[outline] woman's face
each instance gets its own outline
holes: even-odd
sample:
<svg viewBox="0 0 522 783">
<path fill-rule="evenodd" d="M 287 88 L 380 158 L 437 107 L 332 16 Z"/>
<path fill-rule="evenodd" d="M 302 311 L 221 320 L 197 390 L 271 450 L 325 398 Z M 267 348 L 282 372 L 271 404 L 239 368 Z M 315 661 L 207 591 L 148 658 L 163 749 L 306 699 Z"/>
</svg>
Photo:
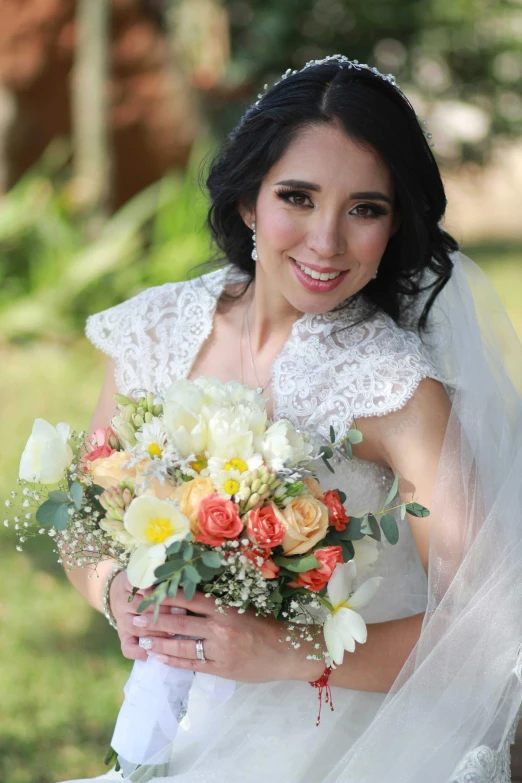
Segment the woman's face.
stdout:
<svg viewBox="0 0 522 783">
<path fill-rule="evenodd" d="M 376 271 L 389 239 L 396 229 L 398 221 L 394 208 L 394 190 L 389 170 L 376 152 L 353 141 L 336 125 L 311 125 L 301 131 L 278 162 L 269 170 L 262 183 L 255 209 L 248 222 L 255 218 L 258 254 L 256 279 L 264 278 L 271 292 L 280 294 L 298 312 L 317 313 L 327 312 L 360 290 L 369 282 Z"/>
</svg>

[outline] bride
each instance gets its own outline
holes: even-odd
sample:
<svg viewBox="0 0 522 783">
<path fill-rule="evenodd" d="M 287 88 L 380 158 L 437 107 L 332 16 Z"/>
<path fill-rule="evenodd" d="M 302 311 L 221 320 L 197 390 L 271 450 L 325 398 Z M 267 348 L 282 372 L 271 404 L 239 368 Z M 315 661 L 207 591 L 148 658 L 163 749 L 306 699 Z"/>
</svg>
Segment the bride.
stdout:
<svg viewBox="0 0 522 783">
<path fill-rule="evenodd" d="M 384 578 L 377 600 L 363 610 L 369 636 L 331 675 L 334 711 L 325 710 L 316 728 L 317 694 L 309 685 L 321 677 L 325 664 L 308 657 L 310 650 L 280 643 L 280 624 L 252 613 L 216 613 L 212 600 L 199 593 L 190 603 L 181 595 L 164 603 L 157 623 L 136 611 L 142 596 L 130 600 L 131 587 L 124 572 L 113 572 L 111 562 L 98 569 L 104 579 L 90 579 L 81 568 L 68 573 L 73 585 L 117 627 L 124 656 L 137 661 L 152 660 L 187 672 L 193 683 L 184 717 L 161 765 L 124 766 L 125 774 L 109 772 L 109 779 L 182 783 L 232 783 L 274 780 L 289 783 L 508 783 L 509 748 L 521 701 L 522 563 L 522 401 L 509 371 L 519 369 L 522 352 L 487 281 L 440 225 L 446 203 L 440 175 L 424 128 L 392 77 L 338 55 L 287 73 L 249 109 L 211 166 L 209 226 L 224 261 L 216 270 L 191 281 L 155 287 L 88 320 L 87 335 L 111 359 L 91 429 L 105 426 L 114 411 L 113 393 L 164 388 L 177 378 L 239 379 L 263 393 L 271 418 L 287 417 L 298 428 L 327 437 L 330 423 L 341 438 L 355 420 L 365 439 L 354 450 L 355 459 L 319 480 L 346 493 L 348 513 L 381 506 L 398 472 L 400 503 L 414 498 L 432 510 L 429 518 L 400 520 L 400 542 L 366 558 L 366 567 Z"/>
</svg>

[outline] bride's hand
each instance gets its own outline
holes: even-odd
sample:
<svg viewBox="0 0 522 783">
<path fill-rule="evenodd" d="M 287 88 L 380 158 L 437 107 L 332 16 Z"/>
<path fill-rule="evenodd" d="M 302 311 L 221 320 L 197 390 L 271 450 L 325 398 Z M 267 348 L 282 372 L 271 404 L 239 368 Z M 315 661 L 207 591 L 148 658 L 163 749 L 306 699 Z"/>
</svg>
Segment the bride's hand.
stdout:
<svg viewBox="0 0 522 783">
<path fill-rule="evenodd" d="M 229 607 L 226 614 L 216 611 L 214 600 L 198 592 L 192 601 L 187 601 L 180 590 L 175 600 L 168 599 L 162 603 L 162 610 L 155 624 L 152 618 L 152 607 L 134 620 L 135 633 L 147 638 L 150 651 L 161 661 L 176 668 L 190 669 L 244 682 L 263 682 L 289 679 L 316 680 L 324 671 L 324 661 L 307 660 L 307 653 L 312 652 L 312 647 L 303 642 L 298 650 L 292 648 L 286 639 L 288 632 L 285 625 L 269 617 L 257 617 L 252 610 L 241 614 Z M 196 639 L 202 639 L 206 662 L 198 661 L 196 653 Z M 174 634 L 192 637 L 192 639 L 173 639 Z M 187 609 L 195 614 L 179 614 Z M 144 620 L 149 623 L 143 628 Z"/>
<path fill-rule="evenodd" d="M 134 660 L 147 660 L 146 651 L 139 646 L 139 636 L 144 634 L 133 622 L 134 618 L 142 617 L 138 612 L 138 607 L 144 597 L 144 590 L 138 591 L 131 602 L 130 600 L 133 588 L 128 579 L 126 572 L 122 571 L 113 579 L 110 589 L 110 608 L 116 622 L 121 643 L 122 652 L 125 657 Z M 161 630 L 158 625 L 150 627 L 147 631 L 148 636 L 154 635 L 168 638 L 168 633 Z M 161 606 L 160 612 L 170 614 L 171 607 Z"/>
</svg>

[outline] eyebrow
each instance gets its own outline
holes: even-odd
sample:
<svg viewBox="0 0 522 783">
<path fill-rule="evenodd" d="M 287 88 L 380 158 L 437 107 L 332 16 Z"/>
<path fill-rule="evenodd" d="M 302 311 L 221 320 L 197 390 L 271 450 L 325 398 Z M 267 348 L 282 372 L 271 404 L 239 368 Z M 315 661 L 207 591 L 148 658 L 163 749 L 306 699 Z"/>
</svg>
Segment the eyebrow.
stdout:
<svg viewBox="0 0 522 783">
<path fill-rule="evenodd" d="M 390 197 L 383 193 L 378 191 L 362 191 L 350 194 L 350 199 L 371 199 L 385 202 L 391 205 L 392 201 Z M 291 179 L 278 182 L 276 184 L 298 189 L 311 190 L 309 191 L 320 192 L 321 188 L 319 185 L 304 181 Z"/>
</svg>

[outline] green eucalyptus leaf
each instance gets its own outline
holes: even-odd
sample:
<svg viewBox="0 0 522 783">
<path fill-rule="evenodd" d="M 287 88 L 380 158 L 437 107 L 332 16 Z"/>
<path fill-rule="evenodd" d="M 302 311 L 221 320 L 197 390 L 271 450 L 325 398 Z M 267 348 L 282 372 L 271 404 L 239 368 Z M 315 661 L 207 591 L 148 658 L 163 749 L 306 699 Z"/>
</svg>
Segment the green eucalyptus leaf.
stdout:
<svg viewBox="0 0 522 783">
<path fill-rule="evenodd" d="M 142 601 L 139 605 L 137 609 L 138 613 L 140 613 L 144 611 L 153 603 L 154 603 L 155 599 L 153 596 L 148 596 L 147 598 Z"/>
<path fill-rule="evenodd" d="M 194 547 L 191 543 L 187 543 L 184 547 L 183 552 L 183 558 L 185 561 L 189 561 L 192 559 L 194 551 Z"/>
<path fill-rule="evenodd" d="M 328 461 L 328 460 L 323 454 L 322 459 L 323 461 L 326 466 L 331 473 L 335 473 L 334 469 L 332 467 Z"/>
<path fill-rule="evenodd" d="M 167 548 L 166 552 L 167 556 L 174 555 L 172 554 L 177 554 L 180 550 L 183 542 L 181 541 L 175 541 Z"/>
<path fill-rule="evenodd" d="M 70 501 L 68 495 L 64 492 L 60 490 L 51 490 L 48 495 L 48 500 L 56 504 L 62 504 L 64 503 L 69 504 Z"/>
<path fill-rule="evenodd" d="M 36 521 L 44 527 L 53 527 L 60 531 L 65 530 L 69 522 L 70 517 L 68 511 L 70 502 L 59 504 L 51 500 L 47 500 L 39 507 L 36 513 Z"/>
<path fill-rule="evenodd" d="M 353 457 L 353 451 L 352 446 L 347 437 L 343 442 L 344 449 L 345 453 L 345 455 L 348 459 L 352 459 Z"/>
<path fill-rule="evenodd" d="M 178 556 L 171 559 L 165 563 L 156 568 L 154 572 L 156 580 L 161 580 L 169 578 L 182 569 L 185 563 L 182 558 Z"/>
<path fill-rule="evenodd" d="M 200 582 L 202 578 L 195 567 L 190 564 L 186 564 L 183 570 L 184 577 L 184 581 L 188 579 L 196 584 Z"/>
<path fill-rule="evenodd" d="M 319 567 L 320 563 L 313 554 L 309 554 L 302 557 L 293 557 L 275 556 L 273 559 L 275 564 L 285 568 L 294 573 L 300 573 Z"/>
<path fill-rule="evenodd" d="M 344 562 L 348 562 L 350 560 L 354 557 L 355 551 L 353 544 L 349 541 L 341 540 L 340 544 L 342 548 L 342 553 Z"/>
<path fill-rule="evenodd" d="M 368 514 L 368 520 L 371 530 L 371 535 L 375 540 L 380 541 L 381 539 L 381 530 L 378 523 L 376 517 L 372 514 Z"/>
<path fill-rule="evenodd" d="M 220 568 L 222 565 L 222 558 L 220 554 L 216 552 L 208 551 L 204 551 L 201 557 L 203 563 L 207 566 L 211 568 Z"/>
<path fill-rule="evenodd" d="M 406 504 L 404 503 L 402 503 L 400 509 L 400 516 L 401 520 L 404 520 L 406 515 Z"/>
<path fill-rule="evenodd" d="M 425 507 L 415 502 L 406 503 L 406 509 L 410 515 L 415 517 L 422 518 L 426 517 L 430 515 L 430 511 Z"/>
<path fill-rule="evenodd" d="M 75 481 L 70 486 L 70 494 L 73 500 L 75 506 L 78 511 L 81 508 L 84 496 L 84 492 L 83 487 L 79 482 Z"/>
<path fill-rule="evenodd" d="M 182 585 L 185 597 L 187 601 L 191 601 L 194 597 L 196 590 L 196 583 L 189 579 L 185 578 Z"/>
<path fill-rule="evenodd" d="M 330 440 L 332 444 L 335 443 L 335 431 L 332 425 L 331 424 L 329 430 Z"/>
<path fill-rule="evenodd" d="M 346 494 L 341 490 L 339 489 L 334 490 L 338 493 L 341 504 L 343 504 L 346 502 L 347 498 Z"/>
<path fill-rule="evenodd" d="M 394 517 L 390 514 L 385 514 L 381 519 L 381 525 L 382 531 L 389 543 L 394 545 L 398 542 L 399 536 L 399 532 L 397 524 Z"/>
<path fill-rule="evenodd" d="M 360 430 L 355 428 L 351 428 L 347 434 L 347 438 L 350 443 L 354 445 L 361 443 L 363 440 L 363 436 Z"/>
<path fill-rule="evenodd" d="M 336 531 L 336 537 L 341 541 L 353 541 L 362 539 L 366 534 L 363 529 L 363 518 L 355 517 L 350 517 L 350 522 L 344 531 Z"/>
<path fill-rule="evenodd" d="M 319 452 L 323 457 L 324 458 L 325 457 L 329 459 L 333 456 L 333 450 L 328 446 L 321 446 Z"/>
<path fill-rule="evenodd" d="M 361 522 L 361 526 L 360 528 L 361 532 L 365 535 L 371 535 L 372 531 L 372 529 L 369 520 L 369 516 L 370 516 L 369 512 L 368 512 L 364 514 L 364 515 Z"/>
<path fill-rule="evenodd" d="M 392 486 L 385 501 L 384 506 L 386 506 L 393 500 L 397 493 L 399 480 L 399 472 L 395 476 Z"/>
<path fill-rule="evenodd" d="M 177 594 L 181 575 L 181 572 L 179 572 L 170 579 L 168 583 L 168 595 L 171 599 L 175 599 Z"/>
</svg>

